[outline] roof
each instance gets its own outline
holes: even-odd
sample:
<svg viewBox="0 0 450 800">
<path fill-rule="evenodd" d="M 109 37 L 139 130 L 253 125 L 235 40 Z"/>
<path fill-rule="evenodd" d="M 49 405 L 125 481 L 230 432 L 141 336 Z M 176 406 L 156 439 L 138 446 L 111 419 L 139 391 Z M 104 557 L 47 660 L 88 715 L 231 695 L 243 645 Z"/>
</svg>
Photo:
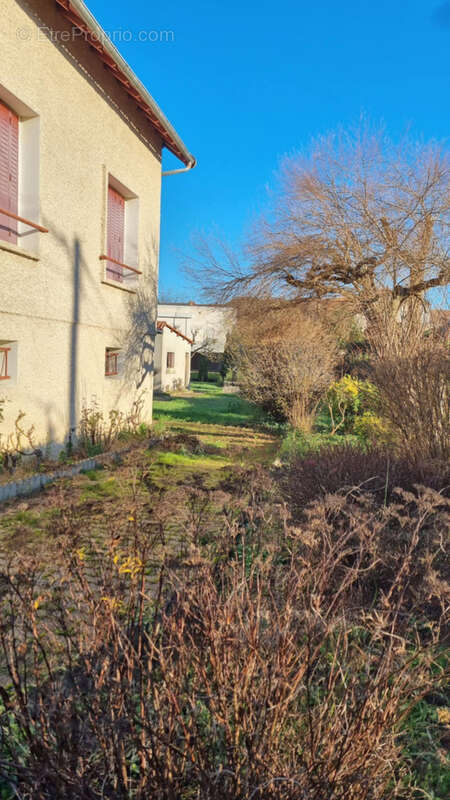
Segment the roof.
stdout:
<svg viewBox="0 0 450 800">
<path fill-rule="evenodd" d="M 194 340 L 190 339 L 174 327 L 169 324 L 165 321 L 161 320 L 157 320 L 157 331 L 161 332 L 165 327 L 187 341 L 189 343 L 192 345 L 194 342 Z"/>
<path fill-rule="evenodd" d="M 160 135 L 165 146 L 188 167 L 194 167 L 196 162 L 195 158 L 188 150 L 155 101 L 130 68 L 82 0 L 56 0 L 66 18 L 70 21 L 73 26 L 83 31 L 84 38 L 95 51 L 103 63 L 113 74 L 122 87 L 132 98 L 147 117 Z"/>
<path fill-rule="evenodd" d="M 197 303 L 193 301 L 183 302 L 170 302 L 158 301 L 158 305 L 161 306 L 186 307 L 185 308 L 193 307 L 214 308 L 218 308 L 229 309 L 233 307 L 229 304 L 209 303 Z"/>
</svg>

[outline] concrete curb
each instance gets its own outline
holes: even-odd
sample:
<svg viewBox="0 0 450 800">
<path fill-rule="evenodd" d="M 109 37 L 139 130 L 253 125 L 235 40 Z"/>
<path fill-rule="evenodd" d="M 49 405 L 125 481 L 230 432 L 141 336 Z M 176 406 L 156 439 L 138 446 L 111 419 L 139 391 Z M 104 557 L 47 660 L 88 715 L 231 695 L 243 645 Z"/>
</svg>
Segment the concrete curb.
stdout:
<svg viewBox="0 0 450 800">
<path fill-rule="evenodd" d="M 45 486 L 61 478 L 69 478 L 80 473 L 103 466 L 103 461 L 108 460 L 114 456 L 123 455 L 129 451 L 129 449 L 122 451 L 114 451 L 110 453 L 100 454 L 99 457 L 85 459 L 73 465 L 67 466 L 50 473 L 37 473 L 28 478 L 17 481 L 13 481 L 0 486 L 0 503 L 20 497 L 28 495 L 41 490 Z"/>
</svg>

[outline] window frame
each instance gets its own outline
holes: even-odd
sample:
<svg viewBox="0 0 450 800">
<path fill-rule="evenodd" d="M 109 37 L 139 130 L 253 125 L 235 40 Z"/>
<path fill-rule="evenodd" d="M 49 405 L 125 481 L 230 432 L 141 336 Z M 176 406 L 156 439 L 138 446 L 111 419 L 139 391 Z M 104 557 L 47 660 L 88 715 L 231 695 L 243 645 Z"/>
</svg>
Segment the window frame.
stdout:
<svg viewBox="0 0 450 800">
<path fill-rule="evenodd" d="M 102 282 L 132 292 L 136 291 L 139 275 L 143 274 L 139 266 L 139 199 L 136 194 L 129 189 L 110 173 L 106 173 L 105 182 L 104 236 L 103 234 L 104 251 L 98 258 L 106 263 L 102 271 Z M 123 200 L 123 211 L 121 227 L 122 240 L 119 252 L 112 254 L 111 249 L 110 229 L 111 210 L 110 212 L 112 192 Z"/>
<path fill-rule="evenodd" d="M 11 380 L 11 376 L 8 372 L 8 355 L 11 351 L 11 347 L 0 346 L 0 376 L 0 380 Z M 4 358 L 1 358 L 2 353 Z"/>
<path fill-rule="evenodd" d="M 119 375 L 119 362 L 120 348 L 108 348 L 108 346 L 105 350 L 105 377 L 114 377 Z M 109 362 L 112 358 L 114 367 L 109 366 Z"/>
<path fill-rule="evenodd" d="M 40 234 L 49 232 L 47 228 L 39 224 L 40 216 L 40 116 L 11 92 L 4 85 L 0 83 L 0 103 L 10 111 L 18 120 L 17 158 L 17 212 L 11 212 L 11 227 L 15 233 L 15 237 L 6 236 L 0 238 L 0 250 L 10 250 L 33 260 L 39 260 L 39 254 Z"/>
<path fill-rule="evenodd" d="M 167 351 L 166 356 L 166 369 L 175 369 L 175 351 Z M 171 363 L 168 362 L 173 362 Z"/>
<path fill-rule="evenodd" d="M 0 170 L 5 180 L 0 185 L 4 187 L 4 193 L 0 194 L 0 207 L 4 209 L 6 213 L 0 215 L 0 241 L 18 246 L 18 231 L 17 218 L 19 211 L 19 131 L 20 117 L 13 109 L 0 98 L 0 127 L 1 141 L 0 154 L 6 170 Z"/>
</svg>

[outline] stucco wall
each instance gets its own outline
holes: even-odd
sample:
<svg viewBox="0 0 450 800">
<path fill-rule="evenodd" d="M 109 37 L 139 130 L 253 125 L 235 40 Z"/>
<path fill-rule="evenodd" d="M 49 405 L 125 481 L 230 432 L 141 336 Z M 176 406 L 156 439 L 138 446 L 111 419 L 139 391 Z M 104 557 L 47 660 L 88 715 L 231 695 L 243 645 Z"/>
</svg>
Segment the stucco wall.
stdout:
<svg viewBox="0 0 450 800">
<path fill-rule="evenodd" d="M 186 388 L 190 380 L 190 366 L 191 344 L 168 328 L 163 328 L 157 335 L 155 349 L 155 389 L 169 392 L 174 390 Z M 167 368 L 167 352 L 173 352 L 175 360 L 174 366 L 171 370 Z M 186 356 L 188 356 L 189 364 L 188 375 L 186 375 Z"/>
<path fill-rule="evenodd" d="M 49 229 L 49 233 L 35 235 L 34 259 L 25 258 L 26 245 L 19 249 L 0 243 L 1 292 L 0 297 L 0 340 L 17 341 L 17 380 L 0 382 L 0 396 L 6 399 L 0 431 L 7 433 L 20 409 L 26 412 L 26 423 L 35 425 L 37 440 L 62 442 L 78 419 L 82 403 L 94 397 L 105 412 L 114 407 L 127 410 L 138 393 L 144 395 L 146 420 L 151 418 L 153 355 L 159 237 L 161 170 L 161 142 L 153 128 L 83 40 L 63 44 L 48 37 L 38 26 L 71 29 L 51 0 L 42 0 L 21 4 L 13 0 L 0 0 L 0 97 L 11 106 L 10 95 L 15 96 L 39 117 L 39 195 L 40 219 L 33 219 Z M 139 278 L 137 294 L 105 283 L 105 262 L 98 259 L 106 250 L 106 205 L 109 174 L 139 197 Z M 112 378 L 104 377 L 105 347 L 122 347 L 122 375 Z"/>
</svg>

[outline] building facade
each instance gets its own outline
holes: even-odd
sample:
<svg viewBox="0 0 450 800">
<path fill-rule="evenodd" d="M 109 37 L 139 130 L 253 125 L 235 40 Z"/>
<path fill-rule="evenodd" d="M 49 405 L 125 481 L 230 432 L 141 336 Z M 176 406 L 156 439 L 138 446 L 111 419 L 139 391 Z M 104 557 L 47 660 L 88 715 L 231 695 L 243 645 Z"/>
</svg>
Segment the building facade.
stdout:
<svg viewBox="0 0 450 800">
<path fill-rule="evenodd" d="M 36 443 L 63 443 L 71 431 L 75 435 L 82 407 L 94 401 L 105 413 L 116 408 L 126 412 L 139 397 L 147 420 L 151 419 L 156 326 L 162 148 L 167 147 L 189 168 L 196 163 L 166 119 L 80 0 L 0 0 L 0 276 L 0 399 L 4 400 L 0 433 L 8 435 L 20 410 L 26 414 L 26 426 L 34 425 Z"/>
<path fill-rule="evenodd" d="M 179 391 L 189 387 L 191 372 L 191 356 L 192 340 L 178 329 L 162 320 L 158 320 L 155 348 L 154 390 L 168 392 Z"/>
<path fill-rule="evenodd" d="M 196 361 L 200 354 L 205 355 L 211 365 L 211 369 L 220 365 L 225 348 L 227 335 L 233 326 L 235 319 L 235 310 L 226 305 L 198 304 L 190 302 L 185 304 L 169 303 L 158 303 L 158 319 L 164 320 L 193 340 L 192 351 L 192 368 L 197 369 Z"/>
</svg>

